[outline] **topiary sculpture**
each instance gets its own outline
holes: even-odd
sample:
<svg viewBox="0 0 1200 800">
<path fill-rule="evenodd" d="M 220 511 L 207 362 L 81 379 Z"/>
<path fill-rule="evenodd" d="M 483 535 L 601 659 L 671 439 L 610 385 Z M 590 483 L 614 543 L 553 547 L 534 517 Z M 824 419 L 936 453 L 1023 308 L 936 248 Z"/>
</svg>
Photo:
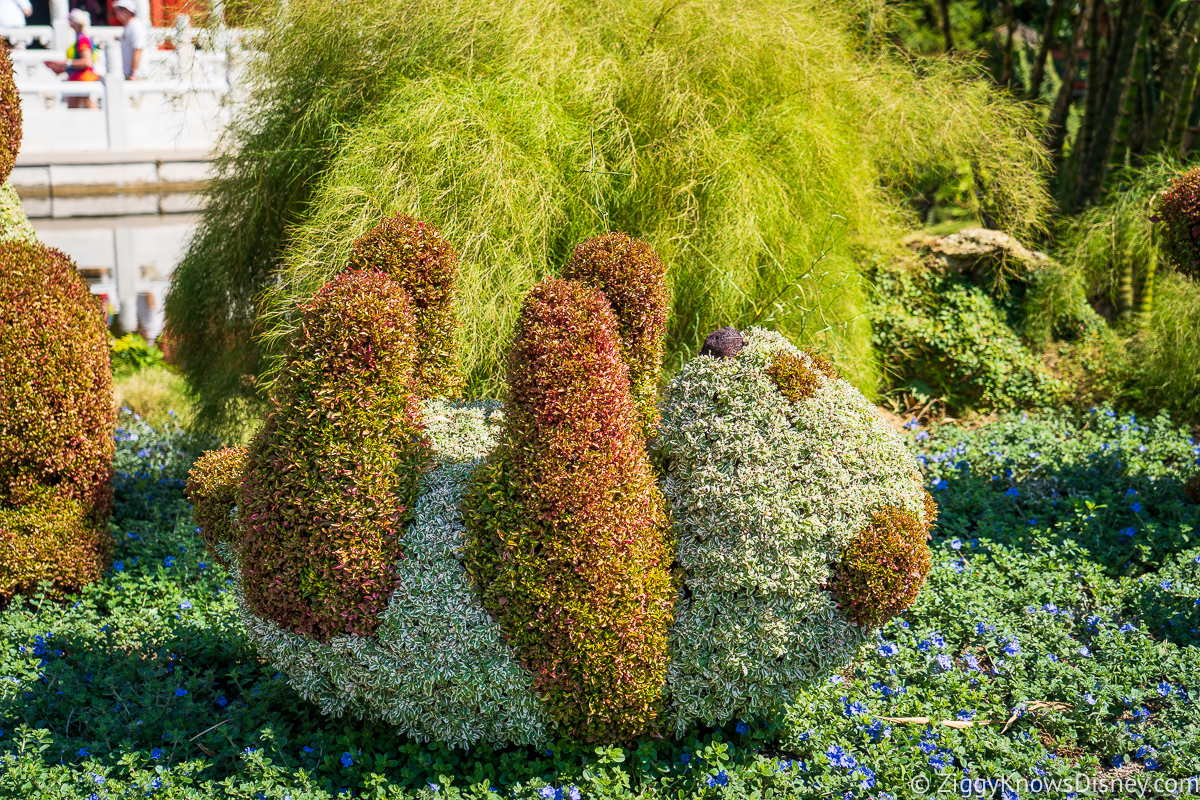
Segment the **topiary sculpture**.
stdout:
<svg viewBox="0 0 1200 800">
<path fill-rule="evenodd" d="M 220 543 L 232 543 L 236 536 L 236 521 L 232 515 L 237 503 L 237 496 L 246 462 L 247 449 L 240 447 L 205 452 L 195 463 L 190 471 L 185 491 L 193 503 L 192 513 L 201 537 L 208 549 L 223 566 L 228 566 L 220 547 Z"/>
<path fill-rule="evenodd" d="M 667 644 L 675 591 L 668 571 L 671 559 L 670 527 L 641 437 L 641 418 L 632 398 L 615 319 L 604 293 L 574 281 L 557 280 L 536 287 L 525 300 L 509 360 L 505 427 L 497 446 L 463 498 L 464 520 L 470 533 L 463 564 L 480 590 L 482 601 L 533 676 L 533 688 L 567 732 L 581 739 L 625 740 L 645 732 L 660 714 Z"/>
<path fill-rule="evenodd" d="M 1177 177 L 1158 199 L 1151 222 L 1162 222 L 1160 246 L 1163 253 L 1179 272 L 1192 277 L 1200 277 L 1200 167 L 1196 167 Z"/>
<path fill-rule="evenodd" d="M 0 181 L 7 182 L 15 163 L 22 137 L 22 113 L 19 94 L 15 85 L 13 66 L 7 42 L 0 42 Z"/>
<path fill-rule="evenodd" d="M 302 321 L 264 426 L 249 447 L 238 499 L 241 527 L 236 543 L 245 581 L 245 599 L 254 613 L 322 641 L 339 634 L 372 635 L 397 581 L 395 565 L 402 555 L 403 527 L 410 515 L 424 449 L 417 411 L 413 403 L 413 368 L 417 350 L 414 315 L 402 285 L 380 272 L 350 271 L 332 279 L 302 311 Z M 198 493 L 203 513 L 220 504 Z"/>
<path fill-rule="evenodd" d="M 652 436 L 658 421 L 657 400 L 669 303 L 665 264 L 647 244 L 617 231 L 588 239 L 577 247 L 563 272 L 563 278 L 576 280 L 603 291 L 617 319 L 622 357 L 628 368 L 630 389 L 647 435 Z"/>
<path fill-rule="evenodd" d="M 460 394 L 463 380 L 454 340 L 457 321 L 453 304 L 457 272 L 458 255 L 437 230 L 407 215 L 399 214 L 384 220 L 353 242 L 348 269 L 381 271 L 398 281 L 407 293 L 414 315 L 418 343 L 415 366 L 415 388 L 419 397 L 453 398 Z"/>
<path fill-rule="evenodd" d="M 72 591 L 97 577 L 104 570 L 112 543 L 105 526 L 113 502 L 110 482 L 115 418 L 104 316 L 98 303 L 68 257 L 43 245 L 0 241 L 0 386 L 0 598 L 34 590 L 39 580 L 51 581 L 55 592 Z"/>
<path fill-rule="evenodd" d="M 270 457 L 251 455 L 236 516 L 234 545 L 217 544 L 232 557 L 246 632 L 264 656 L 325 713 L 349 713 L 386 720 L 408 735 L 460 745 L 476 742 L 535 744 L 559 734 L 606 743 L 780 711 L 800 687 L 843 667 L 872 629 L 911 603 L 930 568 L 925 539 L 935 511 L 904 444 L 867 401 L 826 362 L 766 330 L 724 330 L 673 378 L 660 403 L 658 434 L 646 451 L 643 424 L 629 381 L 621 317 L 608 295 L 626 297 L 637 288 L 554 279 L 528 295 L 510 354 L 507 404 L 423 402 L 430 462 L 395 460 L 401 487 L 419 481 L 413 513 L 394 557 L 390 597 L 381 593 L 369 635 L 363 606 L 352 629 L 296 624 L 296 615 L 270 616 L 257 598 L 277 584 L 296 585 L 293 571 L 337 562 L 334 550 L 303 546 L 307 560 L 246 546 L 264 526 L 263 509 L 246 503 L 253 482 L 297 469 L 320 470 L 349 444 L 306 445 L 304 460 L 277 446 Z M 320 495 L 329 504 L 363 496 L 375 479 L 349 470 Z M 311 532 L 324 508 L 307 499 L 280 518 Z M 294 369 L 283 385 L 322 395 L 321 372 Z M 269 425 L 259 442 L 308 417 L 306 400 L 296 414 Z M 383 381 L 379 372 L 357 371 L 354 386 Z M 272 484 L 258 492 L 264 498 L 297 496 Z M 301 337 L 314 341 L 318 330 L 308 321 Z M 662 468 L 657 489 L 648 457 Z M 643 280 L 636 271 L 618 280 Z"/>
</svg>

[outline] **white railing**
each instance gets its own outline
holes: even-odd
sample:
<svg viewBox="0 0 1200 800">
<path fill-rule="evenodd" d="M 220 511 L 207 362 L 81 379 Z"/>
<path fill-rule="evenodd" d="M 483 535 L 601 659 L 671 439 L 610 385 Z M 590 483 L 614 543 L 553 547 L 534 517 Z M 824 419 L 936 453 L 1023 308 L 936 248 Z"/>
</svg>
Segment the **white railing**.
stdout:
<svg viewBox="0 0 1200 800">
<path fill-rule="evenodd" d="M 64 24 L 18 28 L 0 28 L 0 37 L 9 40 L 17 88 L 28 110 L 30 95 L 39 97 L 47 110 L 61 106 L 65 97 L 91 97 L 97 99 L 104 114 L 108 150 L 124 150 L 128 145 L 130 109 L 141 109 L 144 97 L 154 95 L 175 111 L 185 111 L 194 99 L 207 97 L 202 114 L 207 116 L 238 101 L 241 69 L 248 53 L 245 43 L 249 32 L 225 27 L 214 12 L 211 27 L 195 28 L 187 15 L 177 15 L 171 28 L 149 28 L 149 41 L 142 53 L 137 80 L 126 80 L 123 73 L 120 40 L 123 28 L 98 26 L 88 30 L 96 49 L 93 68 L 103 79 L 99 81 L 68 81 L 48 68 L 44 62 L 65 61 L 67 46 L 74 42 L 74 32 Z M 27 49 L 34 42 L 49 49 Z M 66 5 L 54 2 L 52 12 Z"/>
</svg>

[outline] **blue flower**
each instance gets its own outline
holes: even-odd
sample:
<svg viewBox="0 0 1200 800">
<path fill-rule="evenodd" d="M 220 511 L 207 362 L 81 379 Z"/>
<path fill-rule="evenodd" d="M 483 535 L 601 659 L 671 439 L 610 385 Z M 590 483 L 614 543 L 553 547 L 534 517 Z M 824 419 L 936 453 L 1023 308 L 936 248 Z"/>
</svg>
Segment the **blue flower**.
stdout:
<svg viewBox="0 0 1200 800">
<path fill-rule="evenodd" d="M 306 753 L 310 753 L 314 752 L 314 748 L 310 747 L 312 746 L 307 746 L 302 747 L 302 752 Z"/>
<path fill-rule="evenodd" d="M 939 751 L 930 756 L 929 763 L 934 769 L 939 771 L 953 765 L 953 758 L 948 754 Z"/>
<path fill-rule="evenodd" d="M 1119 629 L 1120 632 L 1134 632 L 1138 629 L 1132 624 L 1126 621 Z"/>
<path fill-rule="evenodd" d="M 750 726 L 743 721 L 739 720 L 735 727 L 736 733 L 743 735 L 750 731 Z"/>
<path fill-rule="evenodd" d="M 1124 761 L 1123 756 L 1118 754 L 1113 756 L 1111 760 L 1111 763 L 1114 768 L 1119 768 L 1123 765 Z"/>
<path fill-rule="evenodd" d="M 538 795 L 545 800 L 554 800 L 556 793 L 554 787 L 544 787 L 538 791 Z"/>
<path fill-rule="evenodd" d="M 1004 653 L 1010 656 L 1016 655 L 1020 653 L 1020 647 L 1018 642 L 1016 639 L 1012 639 L 1007 643 L 1003 649 Z"/>
<path fill-rule="evenodd" d="M 1085 646 L 1080 646 L 1079 651 L 1080 655 L 1084 657 L 1089 657 L 1091 654 L 1089 648 Z"/>
<path fill-rule="evenodd" d="M 952 563 L 952 567 L 954 571 L 960 574 L 967 570 L 967 565 L 964 559 L 960 559 L 957 561 Z"/>
<path fill-rule="evenodd" d="M 920 652 L 924 653 L 928 653 L 932 646 L 932 642 L 928 639 L 924 639 L 919 642 L 917 646 Z"/>
<path fill-rule="evenodd" d="M 1129 508 L 1135 513 L 1140 513 L 1142 510 L 1142 506 L 1139 502 L 1134 502 Z"/>
<path fill-rule="evenodd" d="M 856 771 L 863 777 L 859 786 L 863 789 L 872 789 L 876 784 L 875 773 L 869 768 L 865 766 L 859 766 Z"/>
<path fill-rule="evenodd" d="M 175 696 L 179 697 L 180 696 L 185 696 L 188 694 L 188 690 L 181 688 L 175 690 Z"/>
<path fill-rule="evenodd" d="M 882 642 L 878 648 L 879 654 L 885 657 L 889 657 L 893 656 L 898 652 L 898 648 L 893 644 L 889 642 Z"/>
<path fill-rule="evenodd" d="M 840 684 L 844 682 L 844 678 L 840 675 L 835 675 L 829 676 L 829 681 L 834 684 Z"/>
<path fill-rule="evenodd" d="M 1167 580 L 1163 580 L 1165 581 L 1160 582 L 1160 587 L 1164 590 L 1169 590 L 1171 586 L 1171 581 Z"/>
<path fill-rule="evenodd" d="M 1056 614 L 1059 610 L 1057 606 L 1052 603 L 1048 603 L 1043 606 L 1042 609 L 1045 612 L 1052 614 Z"/>
<path fill-rule="evenodd" d="M 116 561 L 113 565 L 113 569 L 117 572 L 121 572 L 124 568 L 124 564 L 120 561 Z"/>
<path fill-rule="evenodd" d="M 190 610 L 192 607 L 191 601 L 185 600 L 180 603 L 179 608 L 182 610 Z"/>
<path fill-rule="evenodd" d="M 573 785 L 568 787 L 566 794 L 569 800 L 581 800 L 581 793 L 579 789 Z"/>
<path fill-rule="evenodd" d="M 900 626 L 905 629 L 909 629 L 911 624 L 902 618 L 899 622 Z M 1200 561 L 1200 557 L 1198 557 L 1198 561 Z"/>
<path fill-rule="evenodd" d="M 911 430 L 920 427 L 921 423 L 914 417 L 904 424 L 904 429 Z"/>
<path fill-rule="evenodd" d="M 961 540 L 955 537 L 950 543 L 951 548 L 956 550 L 960 550 L 962 546 Z"/>
<path fill-rule="evenodd" d="M 199 562 L 198 567 L 201 571 L 207 569 L 207 563 L 203 562 Z"/>
<path fill-rule="evenodd" d="M 1170 683 L 1166 682 L 1160 682 L 1157 686 L 1157 690 L 1159 695 L 1163 697 L 1167 697 L 1171 692 L 1172 687 Z"/>
<path fill-rule="evenodd" d="M 680 759 L 680 763 L 686 764 L 691 760 L 691 754 L 684 752 L 686 753 L 681 754 Z"/>
<path fill-rule="evenodd" d="M 867 707 L 859 701 L 855 701 L 852 703 L 847 705 L 844 711 L 844 715 L 848 717 L 857 716 L 869 713 Z"/>
<path fill-rule="evenodd" d="M 924 440 L 929 440 L 929 435 L 927 431 L 919 431 L 915 436 L 915 440 L 919 441 Z"/>
<path fill-rule="evenodd" d="M 1001 789 L 1001 800 L 1019 800 L 1019 794 L 1013 789 L 1004 784 Z"/>
<path fill-rule="evenodd" d="M 948 671 L 952 669 L 953 665 L 953 660 L 949 655 L 941 654 L 936 657 L 936 659 L 940 667 L 944 671 Z"/>
<path fill-rule="evenodd" d="M 80 756 L 85 757 L 91 755 L 91 751 L 86 748 L 80 748 L 77 753 Z"/>
<path fill-rule="evenodd" d="M 967 655 L 963 658 L 968 667 L 968 671 L 977 671 L 979 668 L 978 658 L 974 655 Z"/>
<path fill-rule="evenodd" d="M 1096 699 L 1091 692 L 1085 693 L 1085 700 L 1089 705 L 1093 705 L 1096 703 Z"/>
<path fill-rule="evenodd" d="M 171 556 L 164 557 L 164 563 L 166 567 L 170 568 L 174 566 L 176 562 L 175 558 Z"/>
<path fill-rule="evenodd" d="M 933 644 L 939 648 L 945 648 L 945 641 L 941 634 L 937 632 L 934 632 L 931 637 Z"/>
<path fill-rule="evenodd" d="M 153 760 L 157 760 L 161 758 L 164 751 L 160 748 L 154 748 L 151 752 L 150 756 Z"/>
<path fill-rule="evenodd" d="M 1137 532 L 1137 529 L 1133 527 L 1126 527 L 1118 532 L 1122 534 L 1131 537 L 1135 536 Z"/>
<path fill-rule="evenodd" d="M 866 732 L 870 735 L 872 741 L 878 742 L 883 738 L 890 738 L 891 726 L 884 724 L 881 720 L 875 719 L 872 723 L 865 728 Z"/>
<path fill-rule="evenodd" d="M 222 708 L 226 706 L 228 702 L 226 698 L 222 694 L 216 701 L 217 705 Z"/>
<path fill-rule="evenodd" d="M 1147 770 L 1154 770 L 1158 768 L 1159 764 L 1156 759 L 1151 757 L 1146 757 L 1148 758 L 1143 759 L 1143 764 Z"/>
<path fill-rule="evenodd" d="M 972 710 L 968 710 L 964 709 L 959 711 L 957 715 L 957 719 L 963 721 L 968 721 L 973 719 L 975 712 Z"/>
<path fill-rule="evenodd" d="M 709 787 L 722 786 L 722 787 L 727 785 L 729 781 L 728 775 L 725 770 L 720 770 L 717 774 L 708 776 L 705 781 Z"/>
<path fill-rule="evenodd" d="M 351 754 L 348 752 L 344 752 L 340 760 L 341 763 L 344 768 L 350 768 L 354 763 Z"/>
<path fill-rule="evenodd" d="M 1005 495 L 1012 497 L 1016 497 L 1020 495 L 1019 489 L 1015 487 L 1011 487 L 1005 491 Z"/>
<path fill-rule="evenodd" d="M 826 755 L 831 765 L 837 767 L 851 769 L 857 766 L 857 762 L 851 754 L 845 752 L 843 748 L 837 745 L 832 745 L 826 750 Z"/>
</svg>

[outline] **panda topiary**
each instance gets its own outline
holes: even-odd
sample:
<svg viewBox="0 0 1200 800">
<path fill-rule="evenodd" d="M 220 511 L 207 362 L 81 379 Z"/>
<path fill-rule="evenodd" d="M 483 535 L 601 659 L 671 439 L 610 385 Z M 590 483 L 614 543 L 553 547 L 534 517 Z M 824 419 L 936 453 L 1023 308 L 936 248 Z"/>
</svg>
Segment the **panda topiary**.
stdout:
<svg viewBox="0 0 1200 800">
<path fill-rule="evenodd" d="M 804 686 L 844 667 L 871 630 L 911 604 L 929 571 L 928 533 L 935 511 L 906 447 L 865 398 L 823 360 L 768 330 L 722 331 L 677 373 L 650 412 L 662 352 L 656 341 L 629 347 L 621 335 L 635 329 L 661 338 L 666 309 L 665 270 L 646 246 L 610 236 L 579 249 L 592 265 L 536 287 L 526 301 L 509 356 L 507 401 L 467 403 L 420 396 L 416 371 L 421 335 L 399 286 L 353 268 L 321 291 L 348 309 L 397 309 L 394 326 L 357 311 L 352 332 L 337 334 L 337 359 L 295 358 L 283 372 L 284 391 L 238 474 L 228 452 L 194 480 L 193 499 L 221 529 L 210 539 L 235 576 L 242 621 L 257 650 L 325 713 L 382 719 L 419 740 L 536 744 L 562 734 L 584 741 L 625 742 L 644 734 L 681 734 L 692 724 L 776 714 Z M 296 338 L 301 352 L 312 354 L 315 331 L 333 330 L 314 301 Z M 286 509 L 268 508 L 263 476 L 294 486 Z M 661 308 L 609 305 L 608 296 L 660 298 Z M 381 453 L 393 452 L 394 478 L 378 476 Z M 293 452 L 300 442 L 322 442 L 319 456 Z M 644 281 L 648 286 L 614 288 L 614 281 Z M 639 270 L 620 263 L 624 252 L 638 260 Z M 395 571 L 379 572 L 386 555 Z"/>
</svg>

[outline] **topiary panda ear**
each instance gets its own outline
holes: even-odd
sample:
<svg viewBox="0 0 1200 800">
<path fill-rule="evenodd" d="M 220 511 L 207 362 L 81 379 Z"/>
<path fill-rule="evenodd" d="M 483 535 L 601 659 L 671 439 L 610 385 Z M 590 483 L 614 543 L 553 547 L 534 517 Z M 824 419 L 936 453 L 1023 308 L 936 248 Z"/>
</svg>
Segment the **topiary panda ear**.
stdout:
<svg viewBox="0 0 1200 800">
<path fill-rule="evenodd" d="M 563 278 L 580 282 L 603 292 L 617 320 L 622 356 L 628 368 L 630 390 L 641 415 L 646 438 L 652 437 L 658 423 L 657 399 L 670 298 L 666 280 L 666 266 L 648 244 L 617 231 L 589 239 L 578 246 L 563 271 Z"/>
<path fill-rule="evenodd" d="M 458 254 L 435 228 L 403 213 L 385 219 L 354 241 L 347 269 L 382 272 L 397 281 L 408 295 L 414 317 L 418 341 L 415 368 L 415 390 L 421 398 L 455 398 L 459 396 L 464 382 L 455 344 L 458 322 L 454 305 L 458 267 Z"/>
</svg>

